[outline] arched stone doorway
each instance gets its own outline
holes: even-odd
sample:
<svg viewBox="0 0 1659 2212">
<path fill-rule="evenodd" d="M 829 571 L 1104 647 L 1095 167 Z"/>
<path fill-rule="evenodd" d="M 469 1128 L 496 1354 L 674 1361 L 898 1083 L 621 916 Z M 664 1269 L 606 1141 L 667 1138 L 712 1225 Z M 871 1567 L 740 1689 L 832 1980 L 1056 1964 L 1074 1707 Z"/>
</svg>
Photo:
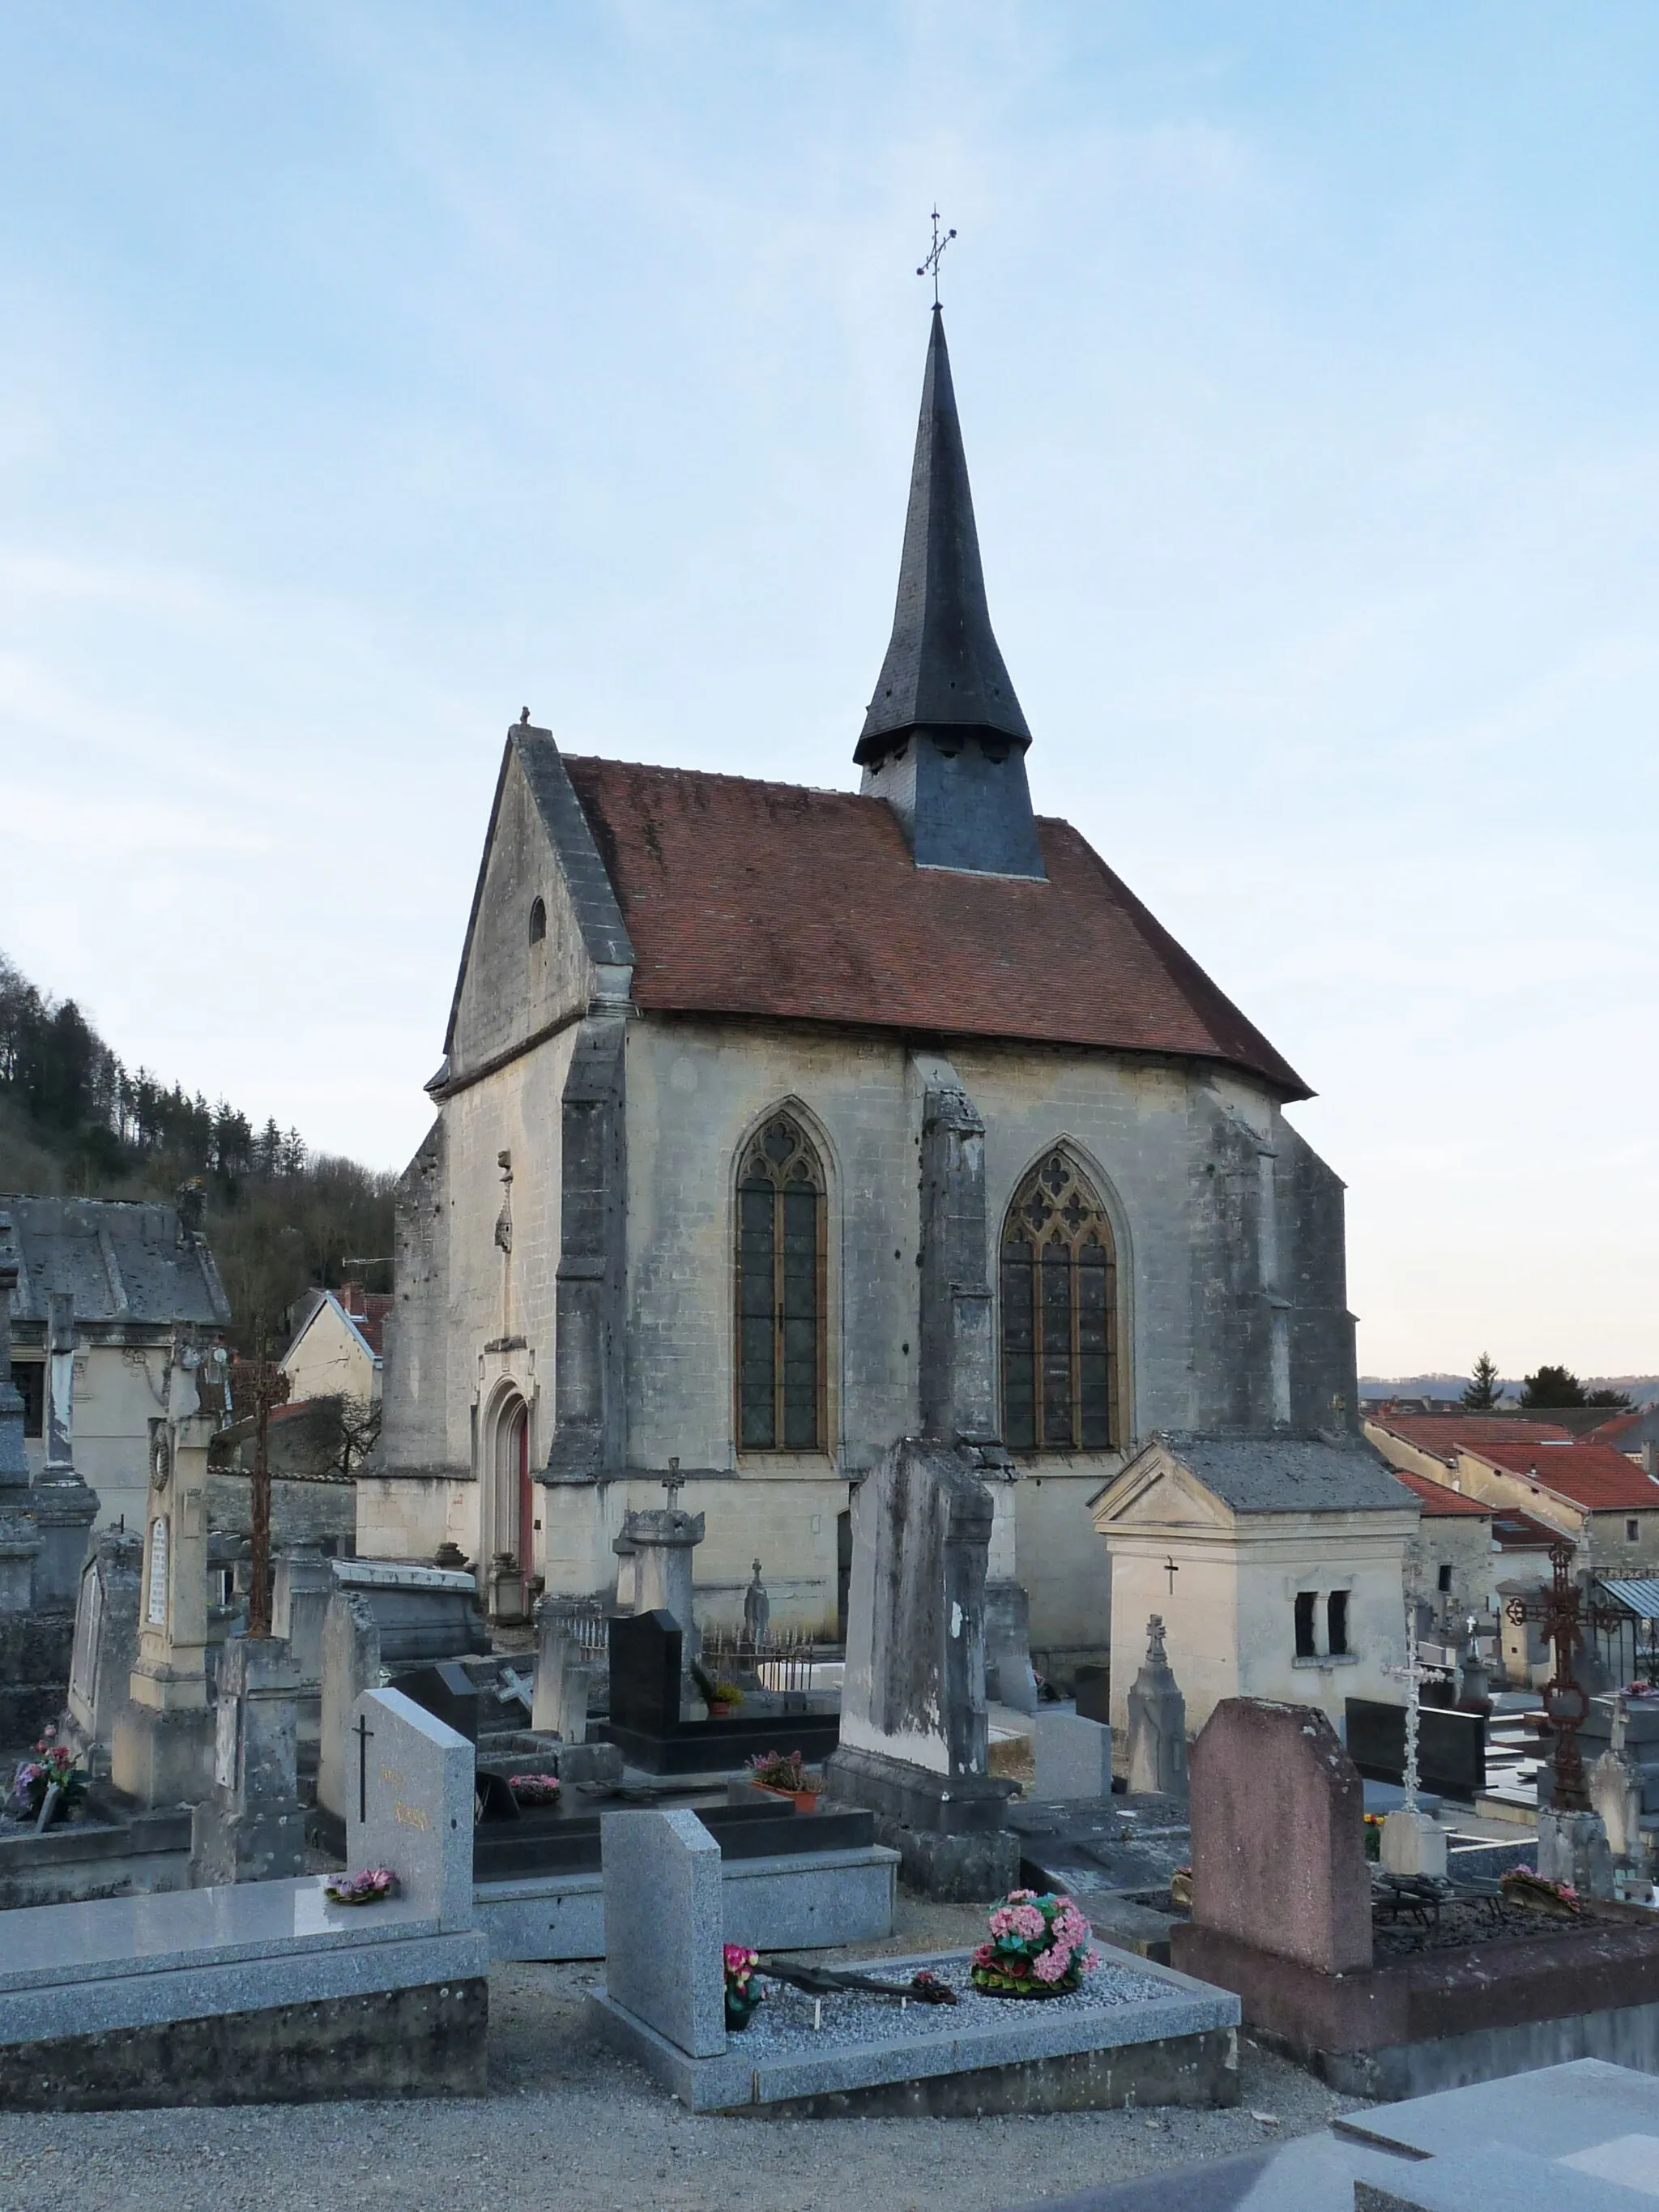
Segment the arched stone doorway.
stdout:
<svg viewBox="0 0 1659 2212">
<path fill-rule="evenodd" d="M 526 1613 L 530 1581 L 534 1571 L 534 1504 L 530 1468 L 529 1407 L 516 1391 L 508 1391 L 498 1402 L 494 1422 L 490 1476 L 488 1601 L 491 1613 L 504 1620 L 520 1620 Z"/>
</svg>

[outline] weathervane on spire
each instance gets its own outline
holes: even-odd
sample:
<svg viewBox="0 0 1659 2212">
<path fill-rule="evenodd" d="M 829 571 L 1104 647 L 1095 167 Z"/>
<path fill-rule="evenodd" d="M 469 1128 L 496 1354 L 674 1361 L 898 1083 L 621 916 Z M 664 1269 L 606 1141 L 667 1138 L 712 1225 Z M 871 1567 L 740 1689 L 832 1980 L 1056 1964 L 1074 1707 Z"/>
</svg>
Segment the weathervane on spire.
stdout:
<svg viewBox="0 0 1659 2212">
<path fill-rule="evenodd" d="M 916 271 L 918 276 L 933 276 L 935 308 L 940 305 L 939 273 L 941 258 L 950 242 L 957 234 L 952 228 L 941 234 L 939 212 L 935 205 L 931 216 L 933 239 L 931 248 Z"/>
</svg>

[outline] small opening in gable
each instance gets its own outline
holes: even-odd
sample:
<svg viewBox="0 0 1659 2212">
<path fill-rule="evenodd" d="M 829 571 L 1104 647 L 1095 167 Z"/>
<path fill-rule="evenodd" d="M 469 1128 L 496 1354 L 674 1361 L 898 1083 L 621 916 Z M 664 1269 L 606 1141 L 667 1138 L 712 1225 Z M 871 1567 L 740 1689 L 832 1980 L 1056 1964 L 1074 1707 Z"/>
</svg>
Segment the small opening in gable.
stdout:
<svg viewBox="0 0 1659 2212">
<path fill-rule="evenodd" d="M 532 945 L 542 942 L 545 939 L 547 929 L 547 914 L 544 899 L 538 895 L 532 902 L 530 910 L 528 929 L 528 941 Z"/>
</svg>

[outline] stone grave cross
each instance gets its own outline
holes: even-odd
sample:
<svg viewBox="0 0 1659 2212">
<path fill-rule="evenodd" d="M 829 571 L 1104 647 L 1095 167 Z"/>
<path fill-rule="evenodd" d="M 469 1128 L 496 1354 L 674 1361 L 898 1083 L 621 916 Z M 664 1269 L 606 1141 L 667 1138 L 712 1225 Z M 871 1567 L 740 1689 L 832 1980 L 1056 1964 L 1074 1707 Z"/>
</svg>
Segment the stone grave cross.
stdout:
<svg viewBox="0 0 1659 2212">
<path fill-rule="evenodd" d="M 1414 1815 L 1418 1811 L 1419 1771 L 1418 1759 L 1420 1719 L 1420 1688 L 1423 1681 L 1449 1680 L 1448 1669 L 1423 1661 L 1416 1638 L 1408 1628 L 1402 1660 L 1386 1664 L 1382 1671 L 1391 1679 L 1404 1682 L 1407 1689 L 1403 1772 L 1404 1811 Z"/>
<path fill-rule="evenodd" d="M 667 1495 L 667 1510 L 672 1512 L 678 1510 L 678 1496 L 684 1485 L 684 1478 L 679 1474 L 679 1461 L 678 1456 L 671 1456 L 669 1462 L 669 1473 L 662 1480 L 661 1485 Z"/>
</svg>

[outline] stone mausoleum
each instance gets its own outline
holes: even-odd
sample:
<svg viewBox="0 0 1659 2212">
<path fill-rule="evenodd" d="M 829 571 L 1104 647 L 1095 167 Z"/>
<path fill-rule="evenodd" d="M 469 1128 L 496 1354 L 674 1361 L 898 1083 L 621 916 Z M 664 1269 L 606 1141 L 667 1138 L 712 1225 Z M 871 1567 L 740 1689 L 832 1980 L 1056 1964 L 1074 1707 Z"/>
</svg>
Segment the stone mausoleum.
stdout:
<svg viewBox="0 0 1659 2212">
<path fill-rule="evenodd" d="M 359 1552 L 422 1557 L 458 1543 L 505 1611 L 541 1577 L 552 1592 L 609 1595 L 625 1510 L 656 1505 L 672 1460 L 708 1533 L 695 1558 L 700 1613 L 735 1622 L 757 1556 L 778 1626 L 835 1632 L 845 1617 L 851 1488 L 899 1437 L 921 1431 L 1006 1444 L 989 1572 L 1024 1587 L 1038 1662 L 1105 1649 L 1109 1564 L 1087 1505 L 1151 1430 L 1350 1430 L 1356 1398 L 1340 1182 L 1284 1117 L 1308 1087 L 1069 823 L 1033 816 L 1024 761 L 1032 737 L 992 630 L 942 319 L 934 311 L 891 637 L 856 749 L 856 793 L 568 756 L 526 717 L 507 736 L 434 1097 L 438 1118 L 402 1182 L 379 1471 L 358 1484 Z"/>
</svg>

